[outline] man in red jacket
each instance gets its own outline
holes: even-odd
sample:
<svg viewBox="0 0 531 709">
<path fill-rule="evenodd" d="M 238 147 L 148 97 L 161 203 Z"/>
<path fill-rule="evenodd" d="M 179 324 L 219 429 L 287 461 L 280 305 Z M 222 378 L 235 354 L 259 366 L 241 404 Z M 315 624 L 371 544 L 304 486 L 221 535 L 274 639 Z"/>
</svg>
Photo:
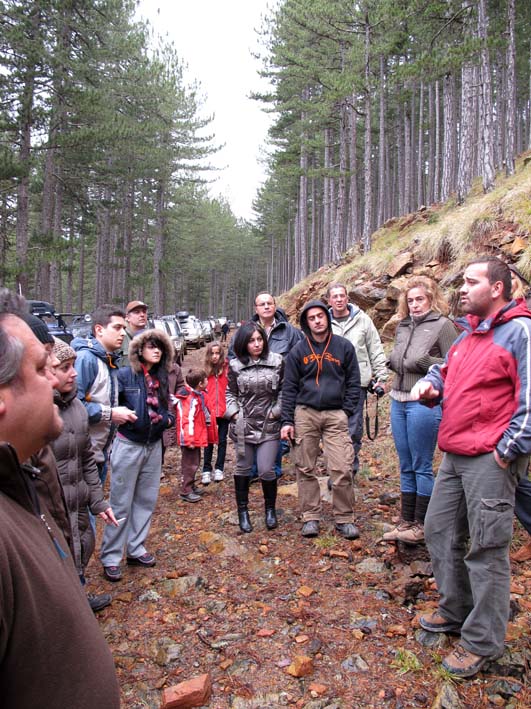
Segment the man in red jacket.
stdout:
<svg viewBox="0 0 531 709">
<path fill-rule="evenodd" d="M 462 309 L 468 316 L 458 323 L 464 330 L 448 352 L 445 364 L 435 365 L 411 392 L 426 402 L 442 400 L 443 414 L 437 442 L 444 453 L 425 521 L 425 535 L 440 596 L 438 610 L 420 619 L 421 627 L 432 632 L 461 632 L 461 641 L 443 661 L 444 668 L 460 678 L 474 675 L 489 661 L 502 655 L 509 613 L 510 587 L 509 547 L 512 534 L 515 488 L 519 477 L 526 473 L 531 446 L 531 314 L 524 303 L 511 300 L 511 276 L 507 265 L 495 257 L 485 257 L 472 262 L 464 271 L 464 283 L 460 291 Z"/>
</svg>

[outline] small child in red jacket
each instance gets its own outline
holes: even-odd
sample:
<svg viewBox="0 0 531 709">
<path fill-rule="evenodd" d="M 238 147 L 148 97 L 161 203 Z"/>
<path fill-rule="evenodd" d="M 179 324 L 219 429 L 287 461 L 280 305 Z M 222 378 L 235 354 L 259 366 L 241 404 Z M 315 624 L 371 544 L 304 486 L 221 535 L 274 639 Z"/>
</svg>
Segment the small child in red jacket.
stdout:
<svg viewBox="0 0 531 709">
<path fill-rule="evenodd" d="M 197 368 L 190 368 L 185 376 L 186 385 L 178 390 L 176 394 L 176 426 L 177 442 L 181 448 L 181 465 L 182 477 L 180 497 L 187 502 L 199 502 L 202 498 L 194 483 L 196 473 L 201 461 L 201 449 L 206 447 L 211 443 L 217 443 L 216 422 L 215 417 L 211 416 L 206 404 L 203 393 L 207 387 L 208 379 L 205 371 Z"/>
</svg>

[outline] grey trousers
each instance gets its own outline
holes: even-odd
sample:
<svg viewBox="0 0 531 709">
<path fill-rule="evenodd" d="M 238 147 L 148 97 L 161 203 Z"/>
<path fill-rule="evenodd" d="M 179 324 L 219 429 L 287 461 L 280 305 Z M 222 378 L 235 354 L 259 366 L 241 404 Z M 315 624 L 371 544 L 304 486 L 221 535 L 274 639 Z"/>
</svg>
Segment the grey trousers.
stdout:
<svg viewBox="0 0 531 709">
<path fill-rule="evenodd" d="M 251 470 L 256 459 L 256 466 L 258 477 L 262 480 L 274 480 L 276 477 L 274 468 L 279 448 L 279 439 L 265 441 L 256 445 L 246 442 L 245 441 L 243 455 L 239 451 L 237 456 L 235 475 L 246 476 L 251 476 Z"/>
<path fill-rule="evenodd" d="M 519 458 L 505 470 L 498 466 L 492 453 L 471 457 L 445 453 L 436 479 L 425 522 L 425 535 L 440 596 L 439 611 L 444 618 L 461 626 L 461 643 L 467 650 L 481 656 L 493 656 L 502 654 L 509 613 L 510 589 L 509 547 L 512 535 L 515 490 L 519 477 L 524 474 L 528 463 L 528 458 Z"/>
<path fill-rule="evenodd" d="M 128 557 L 138 557 L 146 553 L 144 542 L 148 534 L 152 515 L 158 498 L 162 460 L 162 444 L 160 440 L 150 444 L 135 443 L 117 436 L 114 441 L 111 457 L 111 475 L 110 504 L 116 518 L 127 518 L 117 527 L 110 525 L 105 526 L 100 556 L 102 566 L 117 566 L 122 561 L 124 546 Z"/>
</svg>

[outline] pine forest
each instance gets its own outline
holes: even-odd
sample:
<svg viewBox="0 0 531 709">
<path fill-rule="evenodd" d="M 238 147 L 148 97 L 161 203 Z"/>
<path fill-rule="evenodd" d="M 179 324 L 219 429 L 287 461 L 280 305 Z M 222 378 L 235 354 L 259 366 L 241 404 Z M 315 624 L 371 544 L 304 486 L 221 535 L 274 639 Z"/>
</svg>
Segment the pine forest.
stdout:
<svg viewBox="0 0 531 709">
<path fill-rule="evenodd" d="M 390 219 L 439 201 L 463 202 L 472 188 L 492 190 L 499 172 L 513 173 L 515 156 L 531 147 L 531 4 L 526 0 L 289 0 L 271 4 L 259 29 L 262 73 L 269 81 L 270 90 L 253 96 L 274 117 L 267 147 L 267 178 L 256 194 L 254 222 L 238 219 L 225 201 L 211 197 L 204 175 L 218 144 L 202 107 L 200 85 L 186 82 L 178 48 L 157 38 L 147 23 L 136 21 L 134 0 L 0 0 L 0 281 L 30 297 L 52 301 L 58 310 L 82 313 L 103 302 L 124 303 L 133 297 L 147 300 L 156 313 L 185 308 L 243 319 L 251 312 L 253 294 L 261 288 L 280 294 L 325 263 L 337 262 L 345 250 L 369 251 L 373 232 Z"/>
</svg>

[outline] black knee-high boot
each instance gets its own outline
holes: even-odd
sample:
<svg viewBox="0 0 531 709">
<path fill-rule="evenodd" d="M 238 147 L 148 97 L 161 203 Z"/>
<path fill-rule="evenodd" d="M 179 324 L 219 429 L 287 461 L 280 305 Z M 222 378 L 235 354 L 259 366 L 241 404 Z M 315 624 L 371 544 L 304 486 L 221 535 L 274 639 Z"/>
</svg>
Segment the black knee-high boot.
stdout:
<svg viewBox="0 0 531 709">
<path fill-rule="evenodd" d="M 415 521 L 423 525 L 424 525 L 425 518 L 428 506 L 430 500 L 430 496 L 424 496 L 416 495 L 415 516 Z"/>
<path fill-rule="evenodd" d="M 249 533 L 253 530 L 248 511 L 248 496 L 250 480 L 250 476 L 234 475 L 234 481 L 237 506 L 239 527 L 242 532 Z"/>
<path fill-rule="evenodd" d="M 277 494 L 277 480 L 276 478 L 272 480 L 262 480 L 262 485 L 265 507 L 265 522 L 267 529 L 272 529 L 276 528 L 278 524 L 275 507 Z"/>
</svg>

